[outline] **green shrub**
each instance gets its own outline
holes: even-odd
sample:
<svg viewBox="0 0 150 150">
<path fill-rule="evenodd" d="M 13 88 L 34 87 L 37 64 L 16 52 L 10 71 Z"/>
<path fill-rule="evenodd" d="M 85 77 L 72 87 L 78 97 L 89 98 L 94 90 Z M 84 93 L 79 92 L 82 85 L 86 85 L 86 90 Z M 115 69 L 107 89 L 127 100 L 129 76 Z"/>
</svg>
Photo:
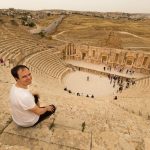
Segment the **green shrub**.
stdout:
<svg viewBox="0 0 150 150">
<path fill-rule="evenodd" d="M 36 24 L 34 22 L 30 22 L 28 25 L 30 26 L 28 27 L 34 27 Z"/>
<path fill-rule="evenodd" d="M 45 33 L 41 31 L 39 34 L 41 37 L 45 37 Z"/>
</svg>

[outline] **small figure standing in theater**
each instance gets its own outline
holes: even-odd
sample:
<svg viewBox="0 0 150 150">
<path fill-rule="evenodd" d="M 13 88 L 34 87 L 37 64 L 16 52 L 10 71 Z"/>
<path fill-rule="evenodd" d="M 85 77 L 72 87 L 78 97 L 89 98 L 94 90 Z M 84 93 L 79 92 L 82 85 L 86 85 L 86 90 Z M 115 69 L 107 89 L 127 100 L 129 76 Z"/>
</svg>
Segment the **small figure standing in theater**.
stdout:
<svg viewBox="0 0 150 150">
<path fill-rule="evenodd" d="M 113 94 L 113 99 L 116 100 L 118 99 L 116 91 L 114 91 Z"/>
<path fill-rule="evenodd" d="M 94 95 L 92 93 L 91 98 L 94 98 Z"/>
<path fill-rule="evenodd" d="M 106 69 L 106 67 L 103 67 L 104 72 Z"/>
<path fill-rule="evenodd" d="M 89 81 L 89 76 L 87 76 L 87 81 Z"/>
<path fill-rule="evenodd" d="M 65 86 L 64 91 L 67 91 L 67 87 L 66 88 Z"/>
<path fill-rule="evenodd" d="M 89 97 L 88 93 L 86 96 L 87 97 Z"/>
<path fill-rule="evenodd" d="M 13 85 L 10 91 L 10 101 L 12 116 L 13 121 L 18 125 L 24 127 L 30 127 L 35 125 L 47 118 L 54 113 L 55 113 L 56 108 L 54 105 L 50 105 L 42 107 L 40 107 L 39 102 L 39 95 L 37 94 L 33 94 L 29 91 L 28 86 L 29 85 L 32 83 L 32 77 L 29 68 L 23 65 L 18 65 L 11 69 L 11 73 L 14 78 L 15 78 L 16 82 L 17 83 Z"/>
<path fill-rule="evenodd" d="M 80 96 L 80 93 L 77 92 L 77 96 Z"/>
<path fill-rule="evenodd" d="M 5 62 L 4 62 L 3 58 L 0 58 L 0 64 L 5 66 Z"/>
</svg>

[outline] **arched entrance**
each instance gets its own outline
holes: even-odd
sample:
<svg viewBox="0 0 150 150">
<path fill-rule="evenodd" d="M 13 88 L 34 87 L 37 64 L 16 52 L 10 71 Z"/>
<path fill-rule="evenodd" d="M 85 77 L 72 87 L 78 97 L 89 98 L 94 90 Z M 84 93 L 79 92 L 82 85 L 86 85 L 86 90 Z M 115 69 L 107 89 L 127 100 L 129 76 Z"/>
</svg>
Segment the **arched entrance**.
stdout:
<svg viewBox="0 0 150 150">
<path fill-rule="evenodd" d="M 86 56 L 86 53 L 82 53 L 82 59 L 83 61 Z"/>
<path fill-rule="evenodd" d="M 107 56 L 102 56 L 102 63 L 106 63 L 107 61 Z"/>
</svg>

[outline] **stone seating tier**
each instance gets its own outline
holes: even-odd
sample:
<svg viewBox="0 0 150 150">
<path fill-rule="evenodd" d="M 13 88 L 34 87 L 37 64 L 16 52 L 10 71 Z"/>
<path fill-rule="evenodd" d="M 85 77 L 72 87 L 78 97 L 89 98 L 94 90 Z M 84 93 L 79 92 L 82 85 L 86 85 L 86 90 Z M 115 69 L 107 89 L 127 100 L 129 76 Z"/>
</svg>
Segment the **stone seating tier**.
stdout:
<svg viewBox="0 0 150 150">
<path fill-rule="evenodd" d="M 150 96 L 149 92 L 150 86 L 150 78 L 146 78 L 138 81 L 136 81 L 136 84 L 130 88 L 125 90 L 124 91 L 120 96 L 123 97 L 134 97 L 132 98 L 136 97 L 134 98 L 139 97 L 146 97 L 146 95 Z"/>
<path fill-rule="evenodd" d="M 150 123 L 149 110 L 150 106 L 149 99 L 149 78 L 141 80 L 133 87 L 124 91 L 118 95 L 118 100 L 116 101 L 112 100 L 112 97 L 91 99 L 80 96 L 80 98 L 63 90 L 63 85 L 56 79 L 50 77 L 52 76 L 57 78 L 68 69 L 63 62 L 49 51 L 42 51 L 27 57 L 24 63 L 31 67 L 33 78 L 33 84 L 29 89 L 39 91 L 40 96 L 41 106 L 47 105 L 53 103 L 57 108 L 56 114 L 49 119 L 47 119 L 35 127 L 29 128 L 23 128 L 19 127 L 13 122 L 10 114 L 9 99 L 9 90 L 15 80 L 10 75 L 10 69 L 0 65 L 0 99 L 1 103 L 0 108 L 0 144 L 0 149 L 6 150 L 4 148 L 8 145 L 7 149 L 11 148 L 15 150 L 15 145 L 21 149 L 29 149 L 36 150 L 40 149 L 55 150 L 71 150 L 76 149 L 81 150 L 97 150 L 101 149 L 105 150 L 128 149 L 132 150 L 145 148 L 145 150 L 150 150 L 150 129 L 149 131 Z M 26 36 L 27 33 L 18 32 L 15 28 L 9 27 L 11 28 L 3 28 L 4 30 L 3 34 L 4 36 L 13 38 L 17 32 L 17 36 Z M 12 54 L 19 55 L 17 48 L 14 49 L 12 44 L 11 54 L 4 53 L 4 57 L 9 58 L 16 57 Z M 32 53 L 27 51 L 29 55 Z M 8 44 L 4 42 L 3 45 Z M 27 45 L 27 42 L 23 43 Z M 19 43 L 19 41 L 15 40 Z M 2 52 L 0 48 L 0 52 Z"/>
<path fill-rule="evenodd" d="M 25 57 L 33 53 L 34 52 L 36 52 L 44 50 L 47 46 L 43 43 L 41 43 L 37 37 L 31 35 L 27 32 L 25 30 L 19 29 L 19 31 L 18 33 L 18 29 L 16 29 L 10 26 L 11 27 L 5 28 L 7 27 L 3 27 L 3 30 L 2 35 L 4 35 L 0 37 L 0 57 L 1 57 L 6 60 L 11 58 L 18 61 L 22 61 L 20 60 L 23 56 Z M 20 58 L 15 56 L 14 53 L 19 56 L 21 57 Z M 21 54 L 22 53 L 24 54 L 20 56 L 19 50 L 20 50 Z"/>
<path fill-rule="evenodd" d="M 150 94 L 150 78 L 147 78 L 140 80 L 136 82 L 136 85 L 126 90 L 122 93 L 118 95 L 118 99 L 117 101 L 113 101 L 113 103 L 125 110 L 137 115 L 143 117 L 148 120 L 150 120 L 150 109 L 149 111 L 150 104 L 149 100 Z"/>
<path fill-rule="evenodd" d="M 60 86 L 59 82 L 56 80 L 48 78 L 45 78 L 37 73 L 33 72 L 33 84 L 29 89 L 34 89 L 40 92 L 40 100 L 42 106 L 47 104 L 52 103 L 57 106 L 57 110 L 55 116 L 48 119 L 39 124 L 35 127 L 25 129 L 17 126 L 12 121 L 11 117 L 9 113 L 8 101 L 8 91 L 12 83 L 4 83 L 0 84 L 1 88 L 5 88 L 6 93 L 3 94 L 1 98 L 3 108 L 0 112 L 0 132 L 1 130 L 0 138 L 0 142 L 4 145 L 6 144 L 10 146 L 16 145 L 19 146 L 23 146 L 26 148 L 34 150 L 41 149 L 51 149 L 55 150 L 64 149 L 64 150 L 69 149 L 80 149 L 84 150 L 91 149 L 115 149 L 135 149 L 138 147 L 142 147 L 142 145 L 148 145 L 150 135 L 149 130 L 150 122 L 142 117 L 119 107 L 110 102 L 109 98 L 106 99 L 100 98 L 91 99 L 83 97 L 79 97 L 69 94 L 62 90 L 63 86 Z M 0 75 L 6 78 L 9 74 L 10 69 L 8 68 L 2 67 L 3 71 L 0 72 Z M 82 132 L 84 121 L 85 125 L 84 132 Z"/>
<path fill-rule="evenodd" d="M 41 70 L 55 78 L 59 78 L 62 74 L 65 71 L 63 70 L 68 70 L 66 69 L 66 65 L 65 67 L 61 62 L 63 62 L 58 58 L 59 59 L 54 58 L 57 56 L 53 54 L 52 55 L 51 51 L 44 51 L 46 52 L 42 52 L 37 54 L 29 59 L 26 63 L 27 64 L 31 65 L 31 66 L 39 68 L 39 70 Z"/>
</svg>

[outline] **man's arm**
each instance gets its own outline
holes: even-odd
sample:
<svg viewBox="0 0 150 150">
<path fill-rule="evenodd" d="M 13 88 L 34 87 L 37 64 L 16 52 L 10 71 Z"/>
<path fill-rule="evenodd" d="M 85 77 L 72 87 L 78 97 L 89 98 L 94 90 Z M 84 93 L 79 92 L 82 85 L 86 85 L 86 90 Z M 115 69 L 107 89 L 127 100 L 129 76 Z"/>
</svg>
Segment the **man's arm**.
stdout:
<svg viewBox="0 0 150 150">
<path fill-rule="evenodd" d="M 34 105 L 36 106 L 31 109 L 29 109 L 30 111 L 38 115 L 42 115 L 43 114 L 47 111 L 53 111 L 53 108 L 50 106 L 43 107 L 39 107 L 36 105 Z"/>
</svg>

